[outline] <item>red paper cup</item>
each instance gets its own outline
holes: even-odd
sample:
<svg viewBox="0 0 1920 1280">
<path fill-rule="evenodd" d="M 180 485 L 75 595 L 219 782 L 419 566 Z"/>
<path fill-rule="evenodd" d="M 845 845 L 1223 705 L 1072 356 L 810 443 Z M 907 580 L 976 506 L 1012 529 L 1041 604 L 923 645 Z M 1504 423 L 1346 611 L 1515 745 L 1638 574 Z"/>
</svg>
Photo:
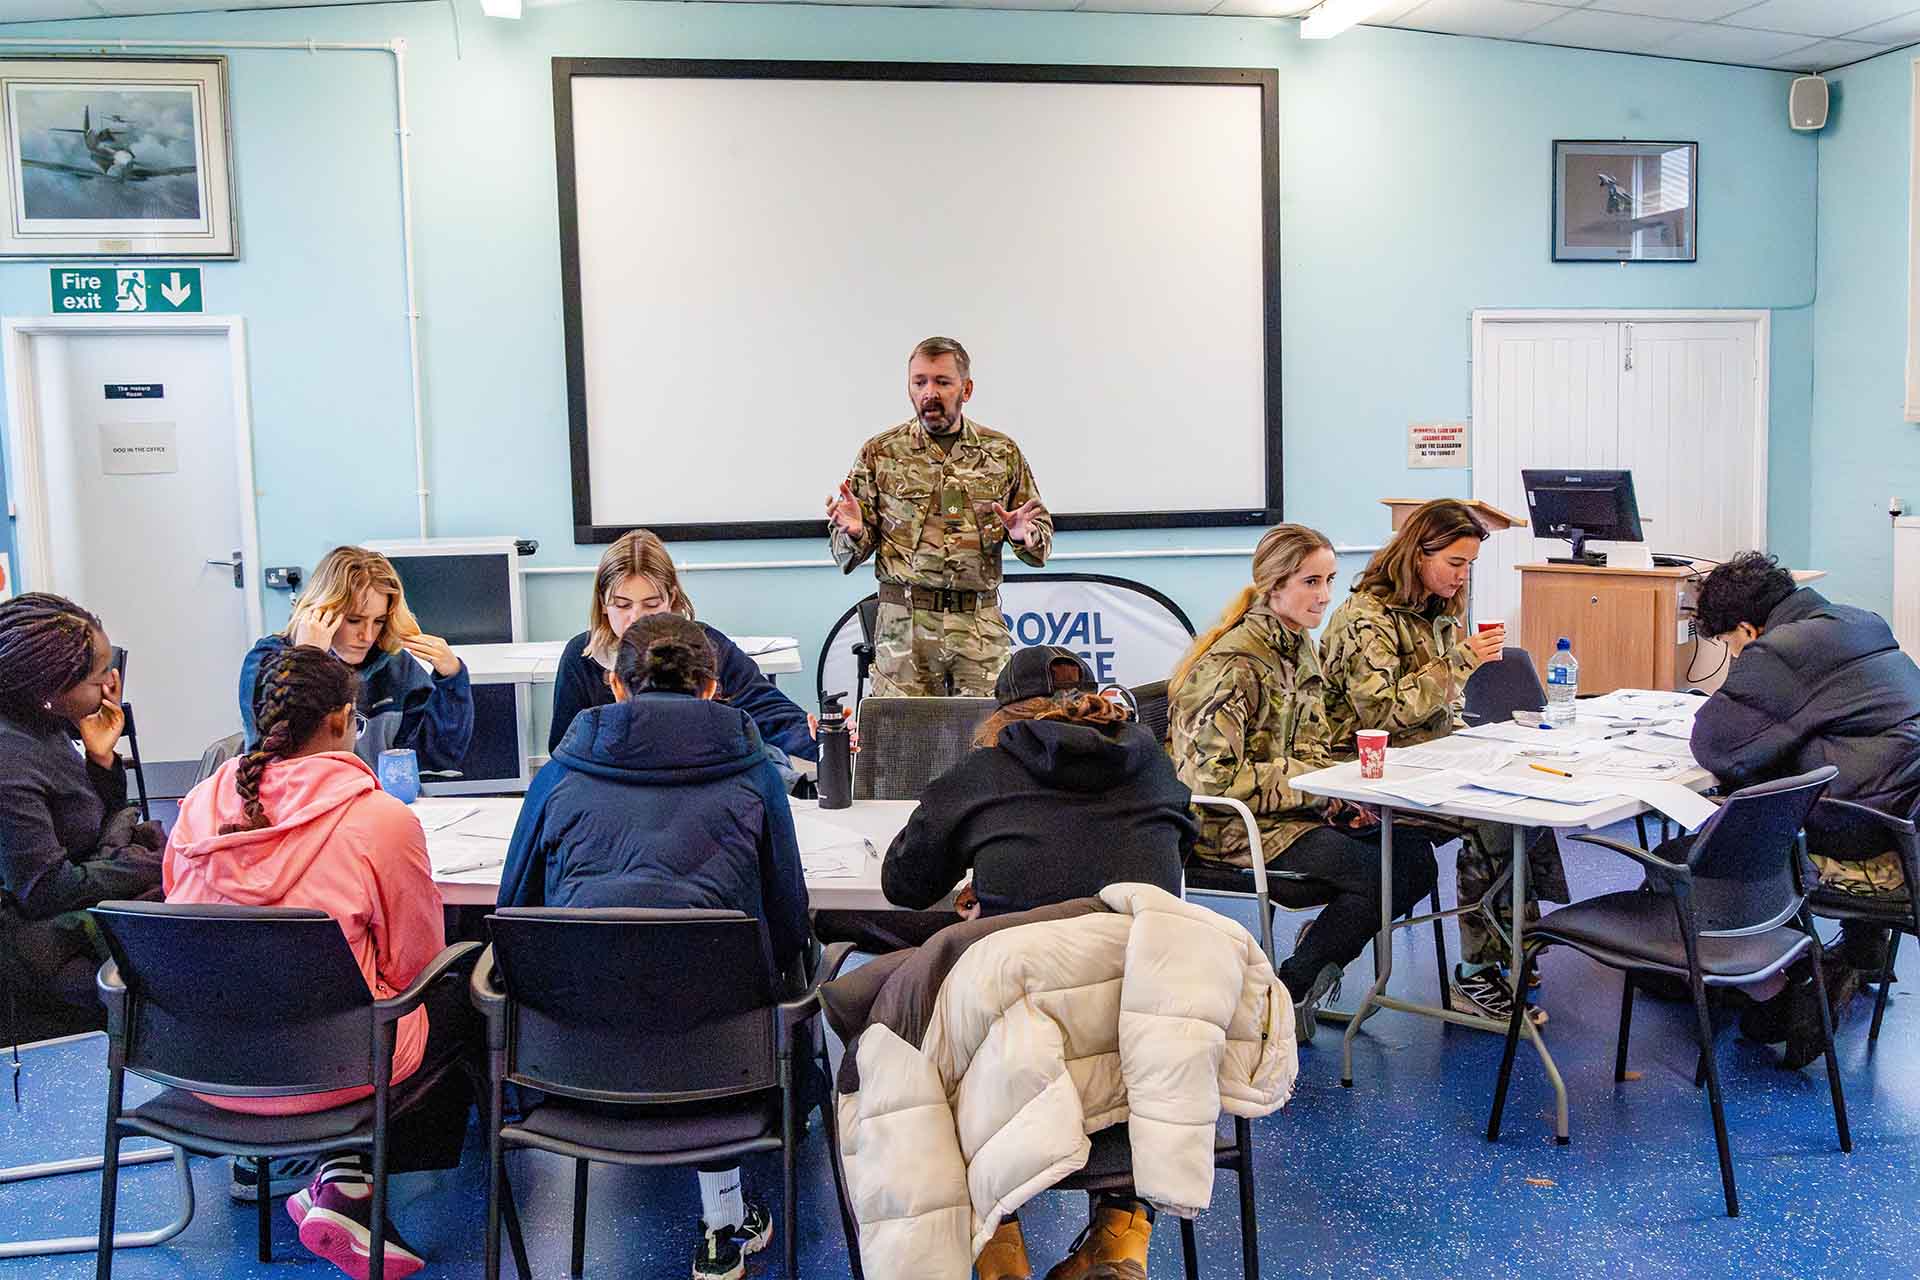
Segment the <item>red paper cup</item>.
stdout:
<svg viewBox="0 0 1920 1280">
<path fill-rule="evenodd" d="M 1478 623 L 1476 629 L 1478 633 L 1484 633 L 1493 630 L 1504 629 L 1505 625 L 1504 622 L 1496 621 Z"/>
<path fill-rule="evenodd" d="M 1371 780 L 1383 779 L 1389 734 L 1382 730 L 1361 730 L 1356 733 L 1356 743 L 1359 757 L 1361 778 Z"/>
</svg>

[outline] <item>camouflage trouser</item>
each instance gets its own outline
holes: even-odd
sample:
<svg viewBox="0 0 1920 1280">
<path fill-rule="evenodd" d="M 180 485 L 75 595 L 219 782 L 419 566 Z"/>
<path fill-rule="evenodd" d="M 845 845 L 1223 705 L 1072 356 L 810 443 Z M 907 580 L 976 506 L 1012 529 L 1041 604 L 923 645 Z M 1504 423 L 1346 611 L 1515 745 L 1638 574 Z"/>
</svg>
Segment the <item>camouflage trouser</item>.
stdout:
<svg viewBox="0 0 1920 1280">
<path fill-rule="evenodd" d="M 1443 818 L 1435 821 L 1437 845 L 1453 833 L 1462 837 L 1456 860 L 1456 890 L 1459 906 L 1468 907 L 1482 899 L 1511 861 L 1514 833 L 1512 825 L 1492 822 L 1450 822 Z M 1556 838 L 1550 828 L 1529 831 L 1529 860 L 1525 918 L 1529 925 L 1539 920 L 1539 900 L 1567 903 L 1570 896 Z M 1490 928 L 1484 915 L 1474 911 L 1457 916 L 1462 964 L 1508 963 L 1510 955 L 1507 939 Z M 1511 897 L 1503 890 L 1495 909 L 1504 929 L 1512 929 Z"/>
<path fill-rule="evenodd" d="M 1817 854 L 1810 855 L 1824 887 L 1861 897 L 1898 899 L 1906 897 L 1905 877 L 1898 855 L 1890 850 L 1865 860 L 1845 860 Z"/>
<path fill-rule="evenodd" d="M 987 606 L 973 613 L 932 611 L 882 603 L 879 608 L 875 632 L 872 694 L 876 696 L 992 696 L 994 684 L 1009 655 L 1012 639 L 998 606 Z"/>
</svg>

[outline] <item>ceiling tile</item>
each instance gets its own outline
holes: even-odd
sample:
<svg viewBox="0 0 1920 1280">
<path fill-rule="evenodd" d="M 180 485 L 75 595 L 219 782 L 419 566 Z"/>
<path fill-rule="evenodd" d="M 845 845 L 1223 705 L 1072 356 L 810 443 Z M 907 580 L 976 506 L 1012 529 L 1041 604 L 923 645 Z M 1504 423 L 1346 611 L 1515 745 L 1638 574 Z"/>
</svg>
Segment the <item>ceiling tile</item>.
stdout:
<svg viewBox="0 0 1920 1280">
<path fill-rule="evenodd" d="M 1599 10 L 1654 17 L 1705 22 L 1720 19 L 1752 5 L 1756 0 L 1592 0 L 1588 7 Z"/>
<path fill-rule="evenodd" d="M 1218 0 L 1208 12 L 1223 16 L 1264 16 L 1268 17 L 1291 16 L 1303 13 L 1315 6 L 1317 0 L 1273 0 Z"/>
<path fill-rule="evenodd" d="M 1920 10 L 1911 14 L 1848 33 L 1850 38 L 1869 42 L 1894 44 L 1920 40 Z"/>
<path fill-rule="evenodd" d="M 1391 24 L 1405 28 L 1451 34 L 1503 38 L 1521 37 L 1568 11 L 1566 7 L 1522 0 L 1429 0 Z"/>
<path fill-rule="evenodd" d="M 1585 9 L 1571 12 L 1527 34 L 1530 41 L 1631 53 L 1664 52 L 1664 45 L 1681 31 L 1681 23 L 1646 17 L 1602 12 Z"/>
<path fill-rule="evenodd" d="M 1815 43 L 1783 57 L 1769 60 L 1765 65 L 1785 70 L 1808 71 L 1823 71 L 1861 60 L 1881 51 L 1881 46 L 1846 40 L 1829 40 Z"/>
<path fill-rule="evenodd" d="M 1726 19 L 1730 25 L 1750 27 L 1825 37 L 1838 36 L 1911 13 L 1916 7 L 1912 0 L 1764 0 L 1750 8 L 1741 11 Z"/>
<path fill-rule="evenodd" d="M 1749 65 L 1767 64 L 1772 60 L 1807 47 L 1808 42 L 1804 36 L 1703 23 L 1680 23 L 1673 38 L 1659 48 L 1659 53 L 1664 56 Z"/>
<path fill-rule="evenodd" d="M 1077 6 L 1081 11 L 1127 13 L 1146 13 L 1190 15 L 1207 13 L 1213 9 L 1219 0 L 1080 0 Z"/>
</svg>

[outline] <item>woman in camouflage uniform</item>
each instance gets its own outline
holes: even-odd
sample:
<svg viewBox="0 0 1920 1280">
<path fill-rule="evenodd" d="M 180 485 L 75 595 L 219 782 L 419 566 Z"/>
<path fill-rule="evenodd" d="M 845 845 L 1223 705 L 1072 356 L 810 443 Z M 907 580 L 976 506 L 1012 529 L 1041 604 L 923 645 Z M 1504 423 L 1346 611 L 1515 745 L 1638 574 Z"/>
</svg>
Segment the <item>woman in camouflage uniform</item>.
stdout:
<svg viewBox="0 0 1920 1280">
<path fill-rule="evenodd" d="M 1169 680 L 1171 747 L 1179 777 L 1196 794 L 1232 797 L 1247 803 L 1259 827 L 1263 857 L 1269 863 L 1310 880 L 1281 882 L 1299 890 L 1299 905 L 1326 905 L 1278 974 L 1296 996 L 1296 1033 L 1302 1043 L 1315 1035 L 1314 1009 L 1379 928 L 1380 857 L 1372 815 L 1344 803 L 1295 792 L 1291 779 L 1331 764 L 1321 672 L 1311 635 L 1331 599 L 1336 560 L 1329 540 L 1315 530 L 1285 523 L 1269 531 L 1254 550 L 1253 581 L 1229 606 L 1217 624 L 1196 641 Z M 1395 833 L 1394 903 L 1402 916 L 1433 889 L 1436 873 L 1430 837 L 1408 826 Z M 1206 808 L 1195 856 L 1238 866 L 1250 866 L 1250 840 L 1240 819 Z"/>
<path fill-rule="evenodd" d="M 1362 729 L 1386 730 L 1392 747 L 1405 747 L 1444 737 L 1460 726 L 1466 680 L 1482 663 L 1499 659 L 1505 639 L 1502 629 L 1466 635 L 1467 581 L 1487 532 L 1464 503 L 1443 498 L 1422 505 L 1373 558 L 1324 631 L 1321 644 L 1332 749 L 1342 759 L 1355 755 L 1354 733 Z M 1508 960 L 1508 944 L 1475 912 L 1458 917 L 1463 962 L 1453 976 L 1454 988 L 1471 1006 L 1503 1021 L 1511 1016 L 1509 985 L 1499 969 Z M 1466 905 L 1484 897 L 1511 857 L 1513 828 L 1499 823 L 1453 823 L 1437 819 L 1442 841 L 1455 833 L 1463 836 L 1456 864 L 1458 901 Z M 1550 832 L 1541 832 L 1530 844 L 1528 919 L 1538 918 L 1537 897 L 1563 903 L 1569 899 L 1557 845 Z M 1501 918 L 1511 915 L 1503 896 Z"/>
</svg>

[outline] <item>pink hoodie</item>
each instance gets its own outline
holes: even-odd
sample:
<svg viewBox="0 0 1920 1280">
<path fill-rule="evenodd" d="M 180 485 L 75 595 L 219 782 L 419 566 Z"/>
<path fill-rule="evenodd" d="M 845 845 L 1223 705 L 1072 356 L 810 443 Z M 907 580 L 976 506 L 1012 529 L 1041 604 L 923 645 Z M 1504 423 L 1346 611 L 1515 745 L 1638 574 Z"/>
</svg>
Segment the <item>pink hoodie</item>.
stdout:
<svg viewBox="0 0 1920 1280">
<path fill-rule="evenodd" d="M 444 946 L 443 902 L 433 881 L 422 828 L 408 807 L 379 790 L 370 768 L 351 753 L 325 753 L 275 762 L 264 770 L 259 794 L 271 825 L 255 831 L 219 836 L 220 826 L 244 820 L 235 778 L 240 760 L 230 761 L 184 798 L 164 856 L 163 887 L 167 902 L 297 907 L 324 910 L 338 922 L 376 1000 L 402 992 Z M 300 1114 L 338 1106 L 370 1094 L 364 1087 L 277 1098 L 206 1097 L 213 1105 L 254 1114 Z M 392 1078 L 397 1083 L 419 1067 L 429 1031 L 425 1008 L 406 1015 L 398 1025 Z"/>
</svg>

